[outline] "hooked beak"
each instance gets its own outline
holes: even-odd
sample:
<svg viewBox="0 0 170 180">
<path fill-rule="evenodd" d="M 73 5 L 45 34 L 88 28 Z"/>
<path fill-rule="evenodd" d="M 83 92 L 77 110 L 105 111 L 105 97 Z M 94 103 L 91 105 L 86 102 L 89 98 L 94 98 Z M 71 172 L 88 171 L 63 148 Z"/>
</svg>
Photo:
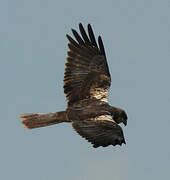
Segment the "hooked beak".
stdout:
<svg viewBox="0 0 170 180">
<path fill-rule="evenodd" d="M 122 121 L 125 126 L 127 125 L 127 119 L 121 119 L 124 121 Z"/>
</svg>

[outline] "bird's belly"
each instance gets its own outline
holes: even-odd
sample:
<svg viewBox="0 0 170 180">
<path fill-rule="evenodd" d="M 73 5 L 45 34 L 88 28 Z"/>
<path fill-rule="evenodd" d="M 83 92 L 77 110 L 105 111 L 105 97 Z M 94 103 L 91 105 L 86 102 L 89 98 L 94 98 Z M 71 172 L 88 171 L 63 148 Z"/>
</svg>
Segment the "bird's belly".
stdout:
<svg viewBox="0 0 170 180">
<path fill-rule="evenodd" d="M 86 107 L 86 108 L 80 110 L 76 109 L 73 109 L 67 110 L 67 115 L 69 120 L 73 121 L 88 120 L 103 120 L 112 121 L 112 122 L 114 121 L 112 117 L 109 112 L 104 109 L 100 109 L 100 110 L 96 108 L 93 109 L 93 108 L 90 109 Z"/>
</svg>

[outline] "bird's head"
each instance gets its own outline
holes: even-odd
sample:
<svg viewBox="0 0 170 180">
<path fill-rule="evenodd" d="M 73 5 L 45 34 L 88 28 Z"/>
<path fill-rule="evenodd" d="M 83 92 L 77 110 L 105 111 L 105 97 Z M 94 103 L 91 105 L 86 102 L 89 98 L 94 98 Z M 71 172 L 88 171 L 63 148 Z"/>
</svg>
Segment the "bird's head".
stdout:
<svg viewBox="0 0 170 180">
<path fill-rule="evenodd" d="M 123 123 L 126 127 L 127 123 L 127 119 L 128 119 L 126 112 L 124 110 L 117 108 L 116 109 L 116 110 L 114 114 L 114 121 L 119 124 L 119 123 Z"/>
</svg>

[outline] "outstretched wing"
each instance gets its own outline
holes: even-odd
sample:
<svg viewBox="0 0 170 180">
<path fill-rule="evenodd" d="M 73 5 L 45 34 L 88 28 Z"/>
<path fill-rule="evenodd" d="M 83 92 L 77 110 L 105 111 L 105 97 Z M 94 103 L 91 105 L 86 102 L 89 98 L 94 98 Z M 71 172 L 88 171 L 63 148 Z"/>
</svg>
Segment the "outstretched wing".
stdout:
<svg viewBox="0 0 170 180">
<path fill-rule="evenodd" d="M 102 40 L 100 36 L 98 38 L 98 46 L 92 29 L 91 24 L 88 24 L 88 36 L 86 33 L 81 23 L 80 22 L 79 26 L 81 37 L 73 28 L 72 31 L 76 41 L 72 39 L 68 34 L 67 37 L 69 41 L 68 45 L 69 49 L 67 55 L 67 59 L 64 78 L 64 91 L 66 95 L 69 106 L 75 102 L 85 98 L 95 98 L 107 101 L 108 91 L 111 81 L 109 70 L 107 62 L 104 48 Z"/>
<path fill-rule="evenodd" d="M 122 145 L 122 143 L 126 144 L 125 141 L 122 129 L 119 125 L 112 121 L 106 120 L 96 120 L 94 121 L 90 120 L 88 121 L 74 121 L 72 125 L 78 134 L 87 140 L 91 143 L 92 143 L 94 148 L 101 146 L 105 147 L 111 145 L 115 146 L 116 145 Z"/>
</svg>

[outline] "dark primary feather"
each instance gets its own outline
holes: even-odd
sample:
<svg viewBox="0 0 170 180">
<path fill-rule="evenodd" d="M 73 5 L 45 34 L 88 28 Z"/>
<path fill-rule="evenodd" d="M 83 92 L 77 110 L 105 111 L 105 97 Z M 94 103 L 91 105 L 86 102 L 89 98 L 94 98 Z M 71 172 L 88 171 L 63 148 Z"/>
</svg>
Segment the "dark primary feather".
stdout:
<svg viewBox="0 0 170 180">
<path fill-rule="evenodd" d="M 104 46 L 100 35 L 98 38 L 99 47 L 101 52 L 105 57 L 106 55 L 105 56 L 105 51 Z"/>
<path fill-rule="evenodd" d="M 97 147 L 101 146 L 105 147 L 111 145 L 115 146 L 118 145 L 122 145 L 123 142 L 125 145 L 125 141 L 122 129 L 121 128 L 121 127 L 114 122 L 106 120 L 99 120 L 95 121 L 91 120 L 87 121 L 74 121 L 72 125 L 76 132 L 84 138 L 93 144 L 93 147 L 97 148 Z"/>
<path fill-rule="evenodd" d="M 90 45 L 90 41 L 84 29 L 84 28 L 80 22 L 79 27 L 80 31 L 83 38 L 85 42 L 86 43 Z"/>
<path fill-rule="evenodd" d="M 89 35 L 92 45 L 98 48 L 94 34 L 92 28 L 90 24 L 88 24 L 88 31 Z"/>
<path fill-rule="evenodd" d="M 73 39 L 71 39 L 73 38 L 68 35 L 66 35 L 67 38 L 70 42 L 72 44 L 76 47 L 79 47 L 78 43 Z"/>
<path fill-rule="evenodd" d="M 66 35 L 69 41 L 68 48 L 69 46 L 69 50 L 67 54 L 67 60 L 64 77 L 64 91 L 66 95 L 68 101 L 68 105 L 70 105 L 77 101 L 81 100 L 85 98 L 94 98 L 95 93 L 90 93 L 94 91 L 92 90 L 99 87 L 101 88 L 101 92 L 108 91 L 111 81 L 109 70 L 107 63 L 104 47 L 101 37 L 99 35 L 98 42 L 98 46 L 95 38 L 92 28 L 90 24 L 88 26 L 88 36 L 84 28 L 80 22 L 79 27 L 81 36 L 76 30 L 72 29 L 73 34 L 76 40 L 74 40 L 71 36 L 67 35 Z M 105 80 L 108 83 L 104 83 Z M 100 86 L 103 85 L 103 87 Z M 99 44 L 99 48 L 98 47 Z"/>
<path fill-rule="evenodd" d="M 72 30 L 73 34 L 80 45 L 84 45 L 85 43 L 84 42 L 81 38 L 79 34 L 73 29 Z"/>
</svg>

